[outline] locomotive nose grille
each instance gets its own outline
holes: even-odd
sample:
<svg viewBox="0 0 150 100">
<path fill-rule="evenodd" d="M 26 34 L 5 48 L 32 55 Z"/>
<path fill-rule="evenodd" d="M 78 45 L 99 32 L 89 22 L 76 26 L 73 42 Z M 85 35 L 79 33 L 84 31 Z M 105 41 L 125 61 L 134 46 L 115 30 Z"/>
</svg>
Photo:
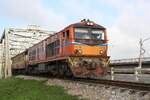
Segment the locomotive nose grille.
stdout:
<svg viewBox="0 0 150 100">
<path fill-rule="evenodd" d="M 90 61 L 82 61 L 82 66 L 89 70 L 95 70 L 96 69 L 96 65 L 98 65 L 94 62 Z"/>
</svg>

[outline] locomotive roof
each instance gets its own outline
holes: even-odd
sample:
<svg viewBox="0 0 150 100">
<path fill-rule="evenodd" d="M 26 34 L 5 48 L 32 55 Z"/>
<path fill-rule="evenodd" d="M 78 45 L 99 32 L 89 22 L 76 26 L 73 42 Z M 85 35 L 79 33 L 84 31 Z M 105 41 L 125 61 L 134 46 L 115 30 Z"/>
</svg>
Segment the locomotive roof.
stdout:
<svg viewBox="0 0 150 100">
<path fill-rule="evenodd" d="M 106 29 L 104 27 L 95 23 L 93 25 L 89 25 L 81 23 L 74 23 L 76 24 L 72 24 L 71 26 L 75 27 L 79 27 L 83 28 L 81 27 L 86 28 L 91 28 L 102 29 Z"/>
<path fill-rule="evenodd" d="M 106 28 L 100 25 L 95 23 L 96 22 L 91 21 L 88 19 L 89 20 L 84 19 L 80 21 L 80 22 L 72 24 L 65 28 L 65 29 L 69 27 L 75 27 L 79 28 L 77 27 L 82 28 L 89 28 L 102 29 L 106 29 Z"/>
</svg>

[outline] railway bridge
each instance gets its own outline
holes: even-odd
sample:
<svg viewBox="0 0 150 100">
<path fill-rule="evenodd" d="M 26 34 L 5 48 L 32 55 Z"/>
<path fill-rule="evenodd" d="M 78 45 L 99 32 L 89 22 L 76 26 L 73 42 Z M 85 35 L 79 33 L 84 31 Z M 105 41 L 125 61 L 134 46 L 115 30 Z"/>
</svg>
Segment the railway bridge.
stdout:
<svg viewBox="0 0 150 100">
<path fill-rule="evenodd" d="M 5 28 L 2 34 L 2 37 L 0 39 L 0 78 L 6 78 L 10 76 L 11 76 L 11 57 L 12 57 L 20 53 L 30 47 L 44 39 L 51 35 L 51 34 L 55 32 L 54 31 L 50 31 L 46 30 L 45 29 L 40 27 L 41 26 L 34 25 L 30 25 L 25 28 L 15 28 L 9 27 L 11 28 Z"/>
<path fill-rule="evenodd" d="M 113 69 L 114 72 L 119 73 L 135 73 L 135 69 L 139 66 L 139 58 L 131 58 L 127 59 L 123 59 L 111 60 L 110 63 L 110 73 Z M 150 57 L 145 57 L 141 59 L 142 61 L 142 66 L 141 71 L 144 73 L 150 73 Z"/>
</svg>

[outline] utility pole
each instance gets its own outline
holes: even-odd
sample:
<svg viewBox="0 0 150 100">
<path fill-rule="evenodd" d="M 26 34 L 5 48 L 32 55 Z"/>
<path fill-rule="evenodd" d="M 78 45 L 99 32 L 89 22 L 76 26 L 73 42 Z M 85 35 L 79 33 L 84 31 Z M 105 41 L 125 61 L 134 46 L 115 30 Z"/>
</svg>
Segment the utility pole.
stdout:
<svg viewBox="0 0 150 100">
<path fill-rule="evenodd" d="M 143 46 L 143 42 L 141 38 L 139 43 L 140 45 L 140 47 L 139 60 L 138 73 L 141 74 L 142 63 L 142 59 L 143 55 L 145 52 L 146 51 L 142 48 Z"/>
<path fill-rule="evenodd" d="M 148 40 L 150 39 L 150 38 L 147 38 L 142 40 L 142 39 L 141 37 L 139 44 L 140 44 L 140 48 L 139 59 L 139 63 L 138 67 L 135 68 L 135 73 L 136 75 L 141 74 L 142 62 L 142 58 L 145 52 L 145 49 L 143 47 L 143 43 Z"/>
</svg>

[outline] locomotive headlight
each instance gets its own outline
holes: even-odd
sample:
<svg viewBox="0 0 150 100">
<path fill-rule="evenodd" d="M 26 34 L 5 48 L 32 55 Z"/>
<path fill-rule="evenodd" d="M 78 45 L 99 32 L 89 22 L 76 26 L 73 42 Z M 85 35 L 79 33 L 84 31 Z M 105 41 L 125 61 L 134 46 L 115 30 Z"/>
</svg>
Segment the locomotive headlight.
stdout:
<svg viewBox="0 0 150 100">
<path fill-rule="evenodd" d="M 104 54 L 102 53 L 105 51 L 101 50 L 99 52 L 100 54 Z"/>
<path fill-rule="evenodd" d="M 95 24 L 91 22 L 87 22 L 87 25 L 91 25 L 91 26 Z"/>
<path fill-rule="evenodd" d="M 90 22 L 87 22 L 87 25 L 90 25 Z"/>
<path fill-rule="evenodd" d="M 78 49 L 80 54 L 82 54 L 82 50 L 80 49 Z"/>
<path fill-rule="evenodd" d="M 75 49 L 75 54 L 76 54 L 79 55 L 77 54 L 82 54 L 82 50 L 80 49 Z"/>
<path fill-rule="evenodd" d="M 93 25 L 92 21 L 90 24 L 91 25 Z"/>
</svg>

